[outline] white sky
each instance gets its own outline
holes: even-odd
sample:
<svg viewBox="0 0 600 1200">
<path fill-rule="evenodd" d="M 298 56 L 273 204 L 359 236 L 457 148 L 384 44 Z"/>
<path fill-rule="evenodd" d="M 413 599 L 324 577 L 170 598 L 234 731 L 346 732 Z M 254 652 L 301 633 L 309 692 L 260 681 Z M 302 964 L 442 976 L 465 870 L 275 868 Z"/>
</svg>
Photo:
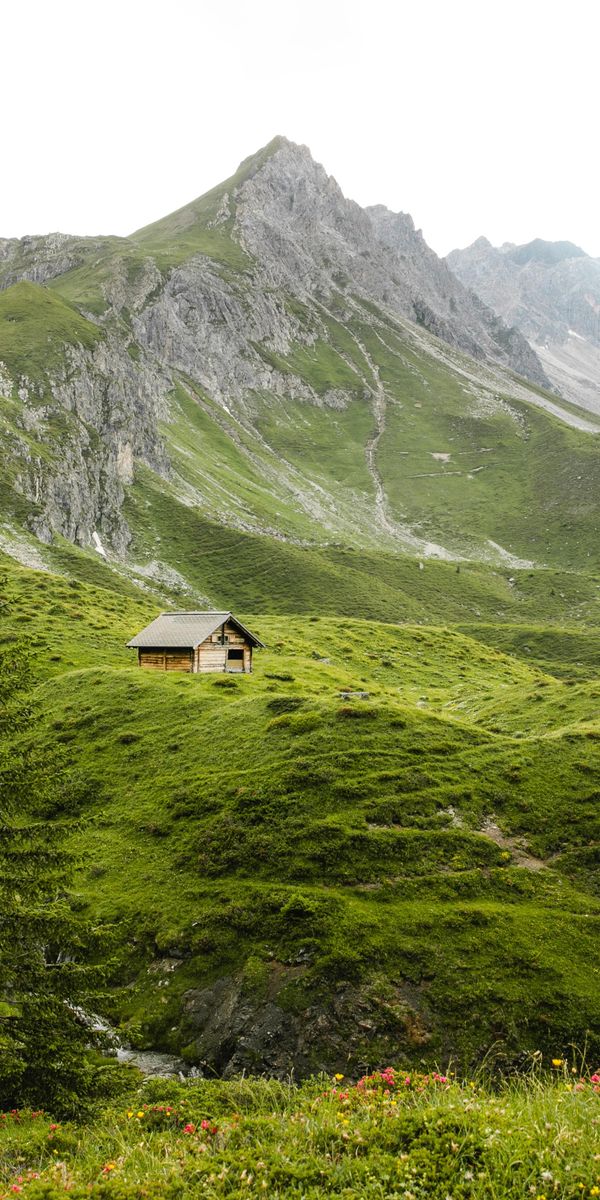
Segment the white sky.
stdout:
<svg viewBox="0 0 600 1200">
<path fill-rule="evenodd" d="M 102 0 L 101 4 L 80 0 L 4 0 L 0 22 L 3 118 L 1 140 L 0 237 L 58 230 L 80 234 L 127 233 L 179 207 L 234 172 L 239 162 L 278 133 L 307 144 L 351 198 L 409 212 L 440 255 L 485 233 L 493 242 L 567 238 L 600 257 L 600 170 L 598 150 L 600 7 L 596 0 L 360 0 Z"/>
</svg>

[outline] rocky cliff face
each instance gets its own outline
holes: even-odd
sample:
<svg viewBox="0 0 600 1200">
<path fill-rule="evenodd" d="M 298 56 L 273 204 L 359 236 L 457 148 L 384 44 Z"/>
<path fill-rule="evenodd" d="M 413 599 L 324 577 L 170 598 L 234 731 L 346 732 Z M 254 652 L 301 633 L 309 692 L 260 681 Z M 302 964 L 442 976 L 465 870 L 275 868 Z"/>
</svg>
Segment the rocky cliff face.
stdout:
<svg viewBox="0 0 600 1200">
<path fill-rule="evenodd" d="M 589 256 L 569 241 L 552 243 L 537 239 L 521 247 L 508 243 L 497 249 L 483 236 L 466 249 L 453 251 L 446 260 L 450 268 L 466 286 L 472 289 L 509 324 L 516 326 L 530 342 L 554 385 L 566 398 L 596 413 L 600 410 L 600 261 Z"/>
<path fill-rule="evenodd" d="M 0 287 L 4 289 L 23 280 L 43 284 L 80 266 L 93 254 L 101 254 L 109 242 L 109 238 L 80 238 L 60 233 L 52 233 L 44 236 L 27 236 L 21 239 L 0 239 Z"/>
<path fill-rule="evenodd" d="M 283 140 L 264 166 L 241 186 L 236 202 L 236 231 L 241 242 L 258 263 L 264 284 L 271 283 L 301 298 L 332 294 L 336 289 L 353 290 L 430 329 L 437 336 L 479 358 L 488 357 L 508 365 L 538 383 L 545 382 L 543 368 L 526 347 L 519 346 L 519 360 L 501 339 L 496 340 L 491 330 L 499 323 L 455 280 L 444 264 L 427 245 L 408 215 L 391 213 L 382 206 L 364 210 L 344 197 L 338 185 L 310 155 L 307 147 L 299 147 Z"/>
<path fill-rule="evenodd" d="M 132 358 L 122 337 L 110 329 L 83 344 L 75 339 L 94 327 L 83 321 L 73 332 L 59 324 L 68 309 L 58 301 L 39 313 L 42 335 L 37 346 L 33 338 L 20 354 L 10 354 L 0 369 L 0 394 L 7 398 L 0 408 L 0 436 L 5 481 L 11 480 L 16 494 L 31 502 L 28 525 L 40 540 L 49 544 L 56 533 L 81 546 L 105 545 L 121 555 L 126 550 L 130 535 L 122 511 L 127 488 L 133 481 L 134 463 L 142 463 L 167 477 L 169 466 L 158 424 L 167 413 L 166 393 L 171 381 L 157 364 Z M 29 309 L 35 311 L 40 291 L 31 284 L 20 284 L 4 297 L 15 302 L 5 306 L 0 317 L 0 326 L 20 328 L 19 317 Z M 56 321 L 64 339 L 57 357 L 53 325 Z M 29 373 L 22 367 L 31 352 Z"/>
</svg>

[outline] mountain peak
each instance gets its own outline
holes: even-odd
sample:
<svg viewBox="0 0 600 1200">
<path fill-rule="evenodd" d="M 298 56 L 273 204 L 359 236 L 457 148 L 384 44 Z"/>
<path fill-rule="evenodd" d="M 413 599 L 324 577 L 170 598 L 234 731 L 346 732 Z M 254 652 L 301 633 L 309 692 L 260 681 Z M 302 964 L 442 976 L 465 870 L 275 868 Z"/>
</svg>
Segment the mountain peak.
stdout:
<svg viewBox="0 0 600 1200">
<path fill-rule="evenodd" d="M 271 141 L 241 162 L 232 180 L 240 184 L 251 178 L 277 156 L 282 156 L 288 163 L 295 161 L 308 168 L 317 166 L 309 148 L 304 144 L 294 142 L 281 135 L 276 135 Z"/>
<path fill-rule="evenodd" d="M 553 266 L 567 259 L 587 257 L 584 251 L 572 242 L 566 241 L 547 241 L 543 239 L 537 238 L 528 243 L 515 247 L 509 255 L 515 263 L 523 265 L 531 261 L 537 262 L 545 266 Z"/>
</svg>

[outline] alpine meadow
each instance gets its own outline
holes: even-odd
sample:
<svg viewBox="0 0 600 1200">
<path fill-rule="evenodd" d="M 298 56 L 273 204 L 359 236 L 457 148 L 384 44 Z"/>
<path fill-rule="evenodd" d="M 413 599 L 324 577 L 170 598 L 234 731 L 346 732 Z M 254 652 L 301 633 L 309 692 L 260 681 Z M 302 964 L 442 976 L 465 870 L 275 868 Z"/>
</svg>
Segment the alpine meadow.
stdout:
<svg viewBox="0 0 600 1200">
<path fill-rule="evenodd" d="M 600 1048 L 600 715 L 599 413 L 592 313 L 600 311 L 599 263 L 567 242 L 494 250 L 485 240 L 442 261 L 405 214 L 351 202 L 305 148 L 278 136 L 209 193 L 128 237 L 49 235 L 0 240 L 0 889 L 1 1197 L 20 1191 L 31 1200 L 229 1197 L 402 1197 L 406 1200 L 599 1196 L 597 1145 Z M 163 612 L 208 620 L 197 641 L 134 640 Z M 569 329 L 563 281 L 550 345 L 540 343 L 555 296 L 546 274 L 558 264 L 562 281 L 577 277 L 577 323 Z M 533 259 L 544 267 L 544 310 L 527 317 Z M 501 258 L 519 304 L 495 290 Z M 577 386 L 563 386 L 577 350 Z M 234 646 L 253 638 L 253 657 Z"/>
</svg>

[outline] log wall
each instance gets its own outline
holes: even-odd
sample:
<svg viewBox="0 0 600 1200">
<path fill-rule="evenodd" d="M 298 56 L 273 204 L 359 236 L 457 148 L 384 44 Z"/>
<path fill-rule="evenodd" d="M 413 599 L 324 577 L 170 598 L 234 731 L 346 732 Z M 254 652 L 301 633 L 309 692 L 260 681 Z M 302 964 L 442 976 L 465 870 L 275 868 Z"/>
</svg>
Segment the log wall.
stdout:
<svg viewBox="0 0 600 1200">
<path fill-rule="evenodd" d="M 176 649 L 140 649 L 139 654 L 139 664 L 142 668 L 158 670 L 171 670 L 191 672 L 193 668 L 193 656 L 191 651 Z"/>
<path fill-rule="evenodd" d="M 200 646 L 196 653 L 196 657 L 195 670 L 201 673 L 219 671 L 224 671 L 226 662 L 227 646 L 208 641 Z"/>
</svg>

